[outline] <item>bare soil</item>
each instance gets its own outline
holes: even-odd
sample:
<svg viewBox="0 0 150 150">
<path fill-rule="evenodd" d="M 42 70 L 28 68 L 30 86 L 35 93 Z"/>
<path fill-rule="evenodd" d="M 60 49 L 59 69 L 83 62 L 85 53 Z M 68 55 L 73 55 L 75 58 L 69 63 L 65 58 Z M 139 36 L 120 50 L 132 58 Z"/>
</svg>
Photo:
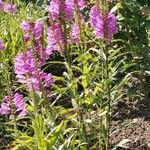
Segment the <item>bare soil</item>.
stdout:
<svg viewBox="0 0 150 150">
<path fill-rule="evenodd" d="M 149 106 L 143 102 L 130 102 L 120 101 L 116 106 L 115 108 L 112 116 L 113 116 L 111 125 L 110 144 L 111 145 L 110 150 L 150 150 L 150 106 Z"/>
</svg>

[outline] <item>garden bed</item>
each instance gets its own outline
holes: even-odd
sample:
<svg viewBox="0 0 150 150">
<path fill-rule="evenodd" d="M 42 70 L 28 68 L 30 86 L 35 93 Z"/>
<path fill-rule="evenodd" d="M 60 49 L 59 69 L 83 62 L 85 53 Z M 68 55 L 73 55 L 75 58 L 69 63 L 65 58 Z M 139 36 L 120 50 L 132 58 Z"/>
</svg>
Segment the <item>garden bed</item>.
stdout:
<svg viewBox="0 0 150 150">
<path fill-rule="evenodd" d="M 148 106 L 142 102 L 128 102 L 120 101 L 117 105 L 115 109 L 115 114 L 113 118 L 112 119 L 112 124 L 110 137 L 110 141 L 111 145 L 117 144 L 117 143 L 121 142 L 121 141 L 126 143 L 127 144 L 122 144 L 122 146 L 117 146 L 119 147 L 115 149 L 126 150 L 150 150 L 150 110 Z"/>
</svg>

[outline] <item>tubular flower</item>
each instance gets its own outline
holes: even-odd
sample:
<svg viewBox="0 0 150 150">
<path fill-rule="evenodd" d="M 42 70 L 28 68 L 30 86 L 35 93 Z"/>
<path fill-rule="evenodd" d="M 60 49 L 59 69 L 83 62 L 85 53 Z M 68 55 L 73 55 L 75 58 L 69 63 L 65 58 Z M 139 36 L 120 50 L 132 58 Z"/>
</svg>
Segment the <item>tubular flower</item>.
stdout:
<svg viewBox="0 0 150 150">
<path fill-rule="evenodd" d="M 44 28 L 44 22 L 42 21 L 36 21 L 34 26 L 33 31 L 34 37 L 36 40 L 41 38 L 42 36 L 42 35 Z"/>
<path fill-rule="evenodd" d="M 104 19 L 101 12 L 99 11 L 97 7 L 96 8 L 95 6 L 91 8 L 90 15 L 90 23 L 91 25 L 94 29 L 96 33 L 96 37 L 99 38 L 103 38 L 104 36 Z"/>
<path fill-rule="evenodd" d="M 31 40 L 31 35 L 28 33 L 26 33 L 23 37 L 24 42 L 26 43 Z"/>
<path fill-rule="evenodd" d="M 3 4 L 2 0 L 0 0 L 0 11 L 4 10 L 3 9 Z"/>
<path fill-rule="evenodd" d="M 50 5 L 48 7 L 48 11 L 50 14 L 53 20 L 54 20 L 58 19 L 60 12 L 60 0 L 51 0 L 50 3 Z"/>
<path fill-rule="evenodd" d="M 3 11 L 10 14 L 14 13 L 18 10 L 17 9 L 16 5 L 10 4 L 12 3 L 6 4 L 8 3 L 3 3 Z"/>
<path fill-rule="evenodd" d="M 34 59 L 33 55 L 31 51 L 27 51 L 26 53 L 20 53 L 17 58 L 16 56 L 15 63 L 15 69 L 16 77 L 17 77 L 19 82 L 25 84 L 27 87 L 28 91 L 32 91 L 34 90 L 36 92 L 40 91 L 44 88 L 51 87 L 52 82 L 53 84 L 52 76 L 51 74 L 47 74 L 41 71 L 40 72 L 41 64 L 41 63 L 35 65 Z"/>
<path fill-rule="evenodd" d="M 33 38 L 35 39 L 35 42 L 34 42 L 36 53 L 42 64 L 43 64 L 50 55 L 46 53 L 46 50 L 43 46 L 43 36 L 44 26 L 44 22 L 42 21 L 36 21 L 32 30 L 33 34 Z"/>
<path fill-rule="evenodd" d="M 56 24 L 52 25 L 50 28 L 49 26 L 48 33 L 47 43 L 48 42 L 47 52 L 50 53 L 53 51 L 60 51 L 64 49 L 64 40 L 62 32 L 61 27 L 59 24 Z"/>
<path fill-rule="evenodd" d="M 58 40 L 60 43 L 61 35 L 61 27 L 60 29 L 57 25 L 52 28 L 51 29 L 49 32 L 49 44 L 51 45 L 48 50 L 44 47 L 43 42 L 44 22 L 42 21 L 37 20 L 35 23 L 29 22 L 24 21 L 20 26 L 21 29 L 27 33 L 24 36 L 24 42 L 26 43 L 32 39 L 34 40 L 34 47 L 32 50 L 31 46 L 27 45 L 27 49 L 26 51 L 21 53 L 16 57 L 14 67 L 16 76 L 19 82 L 26 85 L 28 91 L 30 92 L 32 91 L 37 92 L 41 91 L 45 88 L 50 88 L 52 83 L 52 76 L 51 74 L 47 74 L 41 71 L 41 68 L 44 64 L 47 58 L 52 54 L 52 50 L 57 50 L 54 46 L 57 42 Z M 55 35 L 56 32 L 56 37 Z"/>
<path fill-rule="evenodd" d="M 16 5 L 14 5 L 11 3 L 5 3 L 1 0 L 0 1 L 0 10 L 7 13 L 11 14 L 16 12 L 17 10 L 17 9 Z"/>
<path fill-rule="evenodd" d="M 37 73 L 39 74 L 34 74 L 32 77 L 27 79 L 27 84 L 29 91 L 34 91 L 38 92 L 42 90 L 40 89 L 47 88 L 45 89 L 50 88 L 51 88 L 52 82 L 53 84 L 53 79 L 51 74 L 50 73 L 48 74 L 41 71 L 42 72 Z"/>
<path fill-rule="evenodd" d="M 86 3 L 85 0 L 77 0 L 78 5 L 80 9 L 81 10 L 82 10 L 86 7 Z"/>
<path fill-rule="evenodd" d="M 23 100 L 23 96 L 18 93 L 14 94 L 16 95 L 10 96 L 5 96 L 4 99 L 3 103 L 1 105 L 0 110 L 0 114 L 5 115 L 3 114 L 10 115 L 10 119 L 11 118 L 15 117 L 12 115 L 15 115 L 19 117 L 22 117 L 26 115 L 27 113 L 26 109 L 25 108 L 25 104 Z"/>
<path fill-rule="evenodd" d="M 73 19 L 73 15 L 76 7 L 78 5 L 80 10 L 83 10 L 86 6 L 86 4 L 84 0 L 65 0 L 64 12 L 65 12 L 67 20 L 70 21 Z"/>
<path fill-rule="evenodd" d="M 73 16 L 75 8 L 74 4 L 74 0 L 65 0 L 64 12 L 65 12 L 66 18 L 69 22 L 70 21 L 73 19 Z"/>
<path fill-rule="evenodd" d="M 75 23 L 72 28 L 71 39 L 72 43 L 76 43 L 78 40 L 80 31 L 79 30 L 79 26 Z"/>
<path fill-rule="evenodd" d="M 96 37 L 99 38 L 103 38 L 110 42 L 111 42 L 113 35 L 117 33 L 117 23 L 116 23 L 117 21 L 116 16 L 111 12 L 110 12 L 105 16 L 103 16 L 100 10 L 95 6 L 94 5 L 91 9 L 90 14 L 90 23 L 91 25 L 94 29 L 96 33 Z M 107 32 L 107 33 L 104 32 L 108 31 Z"/>
<path fill-rule="evenodd" d="M 46 51 L 46 50 L 43 45 L 43 38 L 44 26 L 44 22 L 39 20 L 38 19 L 35 23 L 24 21 L 21 23 L 20 27 L 23 31 L 28 32 L 24 35 L 24 39 L 23 37 L 25 43 L 26 43 L 32 39 L 34 39 L 34 44 L 37 57 L 40 59 L 42 65 L 50 55 L 51 54 L 47 54 Z"/>
<path fill-rule="evenodd" d="M 30 73 L 35 72 L 36 66 L 35 68 L 34 58 L 32 53 L 31 50 L 26 52 L 23 53 L 23 52 L 18 55 L 15 60 L 15 67 L 14 65 L 15 69 L 15 72 L 17 76 L 15 77 L 17 77 L 19 82 L 22 83 L 27 83 L 26 79 L 28 78 L 26 77 L 33 75 Z"/>
<path fill-rule="evenodd" d="M 2 40 L 0 38 L 0 51 L 5 49 L 4 45 Z"/>
<path fill-rule="evenodd" d="M 20 26 L 20 28 L 24 31 L 28 32 L 32 30 L 32 28 L 31 23 L 27 22 L 28 21 L 23 21 Z"/>
<path fill-rule="evenodd" d="M 117 21 L 116 16 L 112 13 L 110 12 L 107 17 L 108 29 L 108 37 L 109 39 L 107 40 L 111 41 L 114 34 L 116 34 L 118 32 L 117 25 Z"/>
</svg>

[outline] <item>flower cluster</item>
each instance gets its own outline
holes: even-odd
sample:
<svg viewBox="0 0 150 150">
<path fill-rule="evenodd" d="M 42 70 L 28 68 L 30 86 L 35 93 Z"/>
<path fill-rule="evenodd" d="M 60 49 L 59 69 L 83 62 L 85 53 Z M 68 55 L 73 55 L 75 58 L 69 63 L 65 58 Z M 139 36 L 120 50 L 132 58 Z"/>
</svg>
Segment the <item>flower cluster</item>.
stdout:
<svg viewBox="0 0 150 150">
<path fill-rule="evenodd" d="M 71 37 L 72 43 L 77 43 L 80 32 L 79 31 L 79 27 L 76 23 L 74 24 L 73 24 L 72 28 Z"/>
<path fill-rule="evenodd" d="M 0 38 L 0 51 L 5 49 L 4 46 L 4 44 L 2 40 Z"/>
<path fill-rule="evenodd" d="M 11 14 L 16 12 L 17 10 L 17 9 L 16 5 L 15 5 L 11 3 L 5 3 L 1 0 L 0 1 L 0 10 L 7 13 Z"/>
<path fill-rule="evenodd" d="M 84 0 L 65 0 L 64 2 L 59 0 L 51 0 L 50 3 L 49 7 L 48 5 L 48 10 L 52 19 L 55 20 L 59 18 L 60 16 L 60 15 L 64 14 L 65 15 L 67 20 L 70 21 L 73 19 L 73 15 L 75 11 L 75 10 L 77 7 L 81 10 L 83 10 L 85 8 L 86 4 Z"/>
<path fill-rule="evenodd" d="M 71 21 L 73 19 L 73 15 L 75 11 L 76 7 L 77 7 L 81 10 L 83 10 L 85 8 L 86 4 L 84 0 L 65 0 L 64 10 L 66 17 L 68 20 L 69 21 Z"/>
<path fill-rule="evenodd" d="M 50 3 L 49 7 L 48 5 L 48 10 L 50 13 L 52 19 L 54 20 L 58 19 L 60 12 L 60 0 L 51 0 Z"/>
<path fill-rule="evenodd" d="M 110 12 L 105 15 L 103 15 L 101 11 L 95 6 L 94 5 L 91 9 L 90 14 L 90 23 L 91 25 L 94 29 L 96 33 L 96 37 L 99 38 L 103 38 L 110 42 L 112 39 L 113 35 L 117 33 L 117 23 L 116 23 L 117 21 L 116 17 L 113 12 L 110 11 Z"/>
<path fill-rule="evenodd" d="M 51 25 L 48 30 L 48 39 L 47 37 L 48 45 L 47 50 L 49 53 L 53 51 L 60 51 L 64 50 L 66 42 L 66 41 L 69 43 L 77 43 L 79 36 L 80 32 L 79 28 L 79 24 L 75 22 L 69 27 L 71 28 L 71 32 L 69 36 L 68 37 L 66 31 L 63 31 L 61 25 L 57 23 L 57 21 L 60 17 L 62 20 L 62 16 L 64 16 L 66 22 L 68 21 L 70 26 L 71 22 L 71 21 L 74 22 L 74 14 L 76 11 L 77 10 L 82 10 L 85 8 L 86 4 L 84 0 L 67 0 L 63 1 L 57 0 L 51 0 L 48 9 L 50 17 Z M 64 40 L 63 37 L 64 33 L 66 35 L 65 38 L 68 38 Z M 79 15 L 79 18 L 81 18 L 81 14 L 77 14 Z"/>
<path fill-rule="evenodd" d="M 48 53 L 45 49 L 43 45 L 43 34 L 44 26 L 44 22 L 42 21 L 37 20 L 35 23 L 25 21 L 21 23 L 20 27 L 26 34 L 24 36 L 24 42 L 26 43 L 31 40 L 34 40 L 34 45 L 36 53 L 36 54 L 38 57 L 38 58 L 42 64 L 46 61 L 45 60 L 49 57 L 50 54 L 51 56 L 51 53 Z"/>
<path fill-rule="evenodd" d="M 27 113 L 26 109 L 25 108 L 25 104 L 23 100 L 23 96 L 21 94 L 17 93 L 12 96 L 5 96 L 4 99 L 3 103 L 1 105 L 0 110 L 0 114 L 5 115 L 3 114 L 10 115 L 10 119 L 14 118 L 14 115 L 20 117 L 22 117 L 26 115 Z"/>
<path fill-rule="evenodd" d="M 30 22 L 26 22 L 24 21 L 20 26 L 20 27 L 25 33 L 23 40 L 24 39 L 25 44 L 27 44 L 27 48 L 26 51 L 22 52 L 16 57 L 15 62 L 14 68 L 15 68 L 16 77 L 17 77 L 19 82 L 26 85 L 28 91 L 32 91 L 39 92 L 43 90 L 44 88 L 49 93 L 50 88 L 53 82 L 52 75 L 41 71 L 41 68 L 44 64 L 46 60 L 51 54 L 51 52 L 47 51 L 45 47 L 44 49 L 43 42 L 43 37 L 44 23 L 41 21 L 37 21 L 34 23 Z M 33 47 L 32 43 L 30 47 L 27 43 L 31 40 L 32 40 L 34 45 Z"/>
<path fill-rule="evenodd" d="M 39 92 L 44 88 L 46 89 L 44 89 L 47 93 L 48 94 L 50 93 L 50 89 L 53 82 L 53 79 L 51 74 L 45 73 L 42 71 L 41 71 L 37 74 L 33 74 L 32 77 L 27 79 L 27 84 L 29 91 L 34 91 L 32 90 Z"/>
<path fill-rule="evenodd" d="M 60 51 L 64 49 L 64 38 L 62 32 L 61 26 L 59 24 L 55 24 L 51 26 L 50 26 L 48 30 L 48 35 L 47 39 L 48 43 L 47 50 L 48 53 L 52 53 L 52 51 Z"/>
</svg>

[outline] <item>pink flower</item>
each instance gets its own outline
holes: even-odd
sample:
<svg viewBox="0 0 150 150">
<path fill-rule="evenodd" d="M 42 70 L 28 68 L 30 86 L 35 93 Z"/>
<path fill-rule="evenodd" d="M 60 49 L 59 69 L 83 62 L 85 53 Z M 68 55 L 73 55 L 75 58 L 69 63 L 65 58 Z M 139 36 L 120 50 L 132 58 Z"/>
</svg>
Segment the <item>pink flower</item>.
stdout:
<svg viewBox="0 0 150 150">
<path fill-rule="evenodd" d="M 101 12 L 99 11 L 97 7 L 95 7 L 95 6 L 91 8 L 90 15 L 90 23 L 91 25 L 94 29 L 96 33 L 96 37 L 99 38 L 103 38 L 104 36 L 104 17 L 103 17 Z"/>
<path fill-rule="evenodd" d="M 53 83 L 53 79 L 51 74 L 50 73 L 48 74 L 41 71 L 37 74 L 35 74 L 30 78 L 28 78 L 27 83 L 27 84 L 29 91 L 34 91 L 38 92 L 42 90 L 44 88 L 51 88 L 51 87 Z"/>
<path fill-rule="evenodd" d="M 90 15 L 90 23 L 91 25 L 94 29 L 96 33 L 96 37 L 99 38 L 103 38 L 110 42 L 111 42 L 113 35 L 117 33 L 117 20 L 115 15 L 111 12 L 110 12 L 105 16 L 103 16 L 101 12 L 98 8 L 94 6 L 94 7 L 91 8 Z"/>
<path fill-rule="evenodd" d="M 59 19 L 58 18 L 60 13 L 60 0 L 51 0 L 50 3 L 49 7 L 48 5 L 48 10 L 53 20 Z"/>
<path fill-rule="evenodd" d="M 59 51 L 64 49 L 64 40 L 62 32 L 61 27 L 59 24 L 56 24 L 52 25 L 50 28 L 49 26 L 48 32 L 48 36 L 47 40 L 48 44 L 47 51 L 51 51 L 49 52 L 54 51 Z"/>
<path fill-rule="evenodd" d="M 71 36 L 71 39 L 72 43 L 76 43 L 77 42 L 79 37 L 79 34 L 80 30 L 79 32 L 79 27 L 76 23 L 74 24 L 73 24 Z"/>
<path fill-rule="evenodd" d="M 36 39 L 40 39 L 42 36 L 42 35 L 44 28 L 44 22 L 42 21 L 36 21 L 33 29 L 34 38 Z"/>
<path fill-rule="evenodd" d="M 1 105 L 0 110 L 0 114 L 3 114 L 10 115 L 10 119 L 11 118 L 15 117 L 13 116 L 14 114 L 15 113 L 16 116 L 21 117 L 25 116 L 27 113 L 26 109 L 25 108 L 25 103 L 23 101 L 23 96 L 18 93 L 14 94 L 16 95 L 10 96 L 5 96 L 4 99 L 3 103 Z M 15 112 L 11 112 L 14 111 L 15 111 Z"/>
<path fill-rule="evenodd" d="M 70 21 L 73 19 L 74 10 L 75 10 L 74 0 L 65 0 L 64 12 L 65 12 L 67 20 Z"/>
<path fill-rule="evenodd" d="M 23 21 L 20 26 L 21 29 L 27 32 L 31 31 L 32 29 L 31 23 L 24 21 Z"/>
<path fill-rule="evenodd" d="M 51 87 L 52 81 L 53 83 L 52 76 L 51 74 L 42 73 L 44 72 L 40 71 L 42 65 L 40 61 L 39 62 L 35 64 L 35 60 L 34 58 L 31 50 L 30 50 L 23 53 L 21 53 L 16 57 L 15 62 L 15 69 L 16 77 L 17 77 L 19 82 L 26 85 L 28 91 L 32 91 L 34 90 L 36 92 L 40 91 L 44 88 Z"/>
<path fill-rule="evenodd" d="M 19 82 L 25 84 L 27 83 L 27 78 L 33 75 L 32 74 L 34 71 L 35 73 L 36 68 L 34 60 L 33 54 L 31 50 L 26 51 L 28 52 L 23 52 L 18 55 L 15 60 L 15 64 L 14 66 L 16 77 L 17 77 Z M 40 64 L 36 64 L 37 66 Z"/>
<path fill-rule="evenodd" d="M 77 6 L 78 5 L 80 10 L 83 10 L 86 6 L 86 4 L 84 0 L 65 0 L 64 12 L 65 12 L 67 20 L 70 21 L 73 19 L 75 9 Z"/>
<path fill-rule="evenodd" d="M 25 43 L 31 40 L 31 35 L 28 33 L 26 33 L 23 37 L 23 39 Z"/>
<path fill-rule="evenodd" d="M 3 0 L 0 0 L 0 11 L 4 10 L 3 9 L 3 4 L 5 4 L 1 1 Z"/>
<path fill-rule="evenodd" d="M 5 102 L 1 104 L 0 113 L 1 114 L 10 114 L 10 108 L 8 103 Z"/>
<path fill-rule="evenodd" d="M 77 0 L 80 10 L 83 10 L 86 6 L 85 0 Z"/>
<path fill-rule="evenodd" d="M 117 21 L 116 16 L 112 13 L 110 12 L 107 17 L 108 28 L 108 32 L 109 38 L 108 36 L 109 39 L 107 40 L 111 41 L 114 34 L 116 34 L 118 32 L 117 25 Z"/>
<path fill-rule="evenodd" d="M 14 5 L 10 3 L 9 4 L 5 3 L 3 5 L 3 11 L 10 14 L 13 13 L 14 13 L 18 10 L 17 9 L 16 5 Z"/>
<path fill-rule="evenodd" d="M 2 40 L 0 38 L 0 51 L 5 49 L 4 45 Z"/>
<path fill-rule="evenodd" d="M 22 52 L 16 57 L 15 62 L 14 68 L 15 72 L 17 78 L 20 83 L 24 84 L 29 92 L 33 91 L 36 92 L 42 91 L 44 88 L 48 88 L 51 87 L 52 79 L 52 78 L 51 74 L 42 73 L 41 68 L 44 64 L 47 58 L 51 55 L 53 50 L 55 50 L 57 43 L 57 41 L 61 42 L 61 28 L 58 27 L 60 26 L 54 26 L 53 29 L 52 27 L 48 33 L 49 42 L 49 46 L 51 43 L 51 47 L 48 47 L 49 49 L 46 49 L 44 46 L 43 42 L 44 22 L 42 21 L 37 20 L 35 23 L 29 22 L 24 21 L 20 26 L 21 28 L 22 29 L 27 32 L 24 36 L 24 41 L 26 42 L 30 40 L 31 39 L 33 39 L 33 50 L 30 46 L 26 45 L 28 46 L 26 51 Z M 51 48 L 52 48 L 54 49 L 51 50 Z"/>
</svg>

